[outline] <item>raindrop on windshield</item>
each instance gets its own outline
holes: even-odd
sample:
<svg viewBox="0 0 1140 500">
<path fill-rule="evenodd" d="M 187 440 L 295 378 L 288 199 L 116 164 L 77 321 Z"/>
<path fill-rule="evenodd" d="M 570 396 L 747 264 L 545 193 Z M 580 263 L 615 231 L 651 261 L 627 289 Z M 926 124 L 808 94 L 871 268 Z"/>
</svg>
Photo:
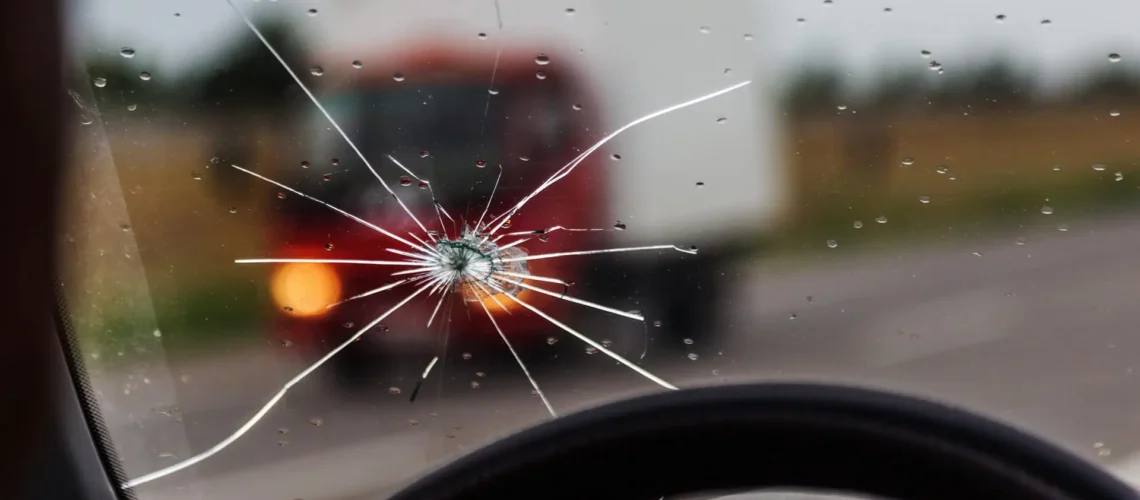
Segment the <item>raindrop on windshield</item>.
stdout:
<svg viewBox="0 0 1140 500">
<path fill-rule="evenodd" d="M 472 354 L 468 352 L 464 352 L 461 356 L 463 360 L 468 360 L 472 359 Z"/>
<path fill-rule="evenodd" d="M 716 120 L 716 123 L 721 124 L 723 124 L 727 122 L 727 118 L 725 117 L 721 117 Z"/>
<path fill-rule="evenodd" d="M 1051 215 L 1054 213 L 1054 209 L 1050 206 L 1046 205 L 1043 205 L 1040 210 L 1041 213 L 1047 215 Z"/>
<path fill-rule="evenodd" d="M 613 342 L 609 339 L 604 339 L 601 341 L 601 345 L 605 348 L 609 349 L 608 348 L 612 347 Z"/>
<path fill-rule="evenodd" d="M 535 77 L 540 80 L 543 80 L 547 78 L 547 74 L 543 71 L 539 71 L 535 73 Z"/>
<path fill-rule="evenodd" d="M 551 336 L 546 339 L 547 344 L 549 345 L 553 345 L 557 343 L 558 339 L 555 337 Z"/>
<path fill-rule="evenodd" d="M 405 80 L 405 77 L 403 73 L 398 72 L 393 74 L 393 77 L 392 77 L 394 81 L 401 82 Z"/>
<path fill-rule="evenodd" d="M 836 105 L 838 110 L 842 111 L 847 109 L 847 105 L 843 104 Z"/>
<path fill-rule="evenodd" d="M 928 58 L 930 57 L 932 53 L 930 51 L 926 50 L 922 50 L 921 49 L 920 54 L 923 58 Z"/>
<path fill-rule="evenodd" d="M 1115 181 L 1120 181 L 1124 180 L 1124 174 L 1121 172 L 1116 172 L 1114 177 Z"/>
<path fill-rule="evenodd" d="M 397 395 L 401 394 L 401 390 L 400 388 L 395 386 L 391 386 L 390 388 L 389 386 L 388 393 L 391 395 Z"/>
<path fill-rule="evenodd" d="M 352 67 L 357 69 L 361 69 L 363 66 L 363 62 L 360 60 L 353 60 L 351 64 Z"/>
<path fill-rule="evenodd" d="M 689 360 L 695 361 L 699 359 L 699 355 L 696 353 L 688 353 L 688 355 L 687 356 Z"/>
<path fill-rule="evenodd" d="M 653 326 L 656 327 L 661 327 L 662 325 L 662 321 L 660 320 L 654 320 L 653 322 Z"/>
<path fill-rule="evenodd" d="M 426 158 L 430 156 L 430 152 L 426 150 L 424 150 L 419 153 L 419 154 L 421 158 Z"/>
<path fill-rule="evenodd" d="M 828 247 L 833 249 L 838 247 L 838 244 L 836 240 L 827 240 L 826 243 Z"/>
<path fill-rule="evenodd" d="M 238 208 L 235 206 L 231 206 L 228 210 L 230 214 L 235 214 L 238 212 Z"/>
<path fill-rule="evenodd" d="M 1117 117 L 1121 114 L 1119 110 L 1115 110 L 1115 109 L 1109 111 L 1109 115 L 1112 117 Z"/>
<path fill-rule="evenodd" d="M 1062 224 L 1058 226 L 1058 230 L 1062 232 L 1067 232 L 1069 229 L 1069 225 L 1065 224 Z"/>
<path fill-rule="evenodd" d="M 933 71 L 941 71 L 943 67 L 942 68 L 942 64 L 936 61 L 932 61 L 928 64 L 928 68 Z"/>
<path fill-rule="evenodd" d="M 1045 19 L 1041 20 L 1040 24 L 1044 26 L 1047 26 L 1052 24 L 1052 21 L 1048 19 Z"/>
<path fill-rule="evenodd" d="M 806 23 L 806 19 L 804 18 L 798 18 L 797 17 L 796 22 L 801 25 L 805 25 Z"/>
<path fill-rule="evenodd" d="M 576 9 L 572 8 L 566 8 L 564 12 L 567 16 L 573 15 L 576 13 Z"/>
<path fill-rule="evenodd" d="M 523 162 L 529 162 L 530 158 L 526 156 L 519 156 L 519 158 L 518 159 Z"/>
<path fill-rule="evenodd" d="M 331 165 L 334 166 L 339 166 L 340 162 L 338 158 L 332 158 L 330 161 Z"/>
<path fill-rule="evenodd" d="M 107 82 L 108 81 L 104 78 L 102 77 L 98 77 L 94 79 L 94 85 L 99 88 L 102 88 L 106 86 Z"/>
<path fill-rule="evenodd" d="M 889 221 L 885 215 L 881 215 L 874 218 L 877 223 L 883 224 Z"/>
<path fill-rule="evenodd" d="M 470 387 L 473 389 L 479 389 L 480 387 L 480 383 L 477 381 L 471 381 L 470 383 Z"/>
<path fill-rule="evenodd" d="M 749 41 L 753 40 L 753 35 L 749 34 L 745 34 L 744 33 L 743 38 L 745 41 Z"/>
<path fill-rule="evenodd" d="M 401 176 L 399 179 L 399 184 L 406 187 L 411 186 L 412 182 L 411 178 L 407 176 Z"/>
<path fill-rule="evenodd" d="M 137 104 L 131 104 L 127 106 L 127 110 L 130 111 L 135 111 L 137 108 Z"/>
<path fill-rule="evenodd" d="M 939 174 L 945 175 L 947 172 L 948 174 L 949 168 L 945 165 L 940 165 L 936 167 L 935 171 Z"/>
<path fill-rule="evenodd" d="M 924 196 L 919 196 L 918 199 L 921 203 L 926 204 L 930 203 L 930 197 L 928 196 L 922 195 Z"/>
<path fill-rule="evenodd" d="M 540 54 L 535 57 L 534 62 L 538 65 L 548 65 L 550 62 L 550 58 L 544 54 Z"/>
<path fill-rule="evenodd" d="M 694 340 L 690 338 L 684 338 L 683 341 L 683 343 L 687 345 L 691 345 L 694 344 Z"/>
<path fill-rule="evenodd" d="M 418 182 L 418 188 L 421 189 L 428 189 L 429 185 L 430 184 L 426 181 L 422 180 Z"/>
<path fill-rule="evenodd" d="M 302 161 L 300 164 L 301 167 L 305 169 L 309 168 L 310 166 L 310 162 L 306 161 Z"/>
<path fill-rule="evenodd" d="M 1106 166 L 1102 164 L 1095 164 L 1091 167 L 1096 171 L 1104 171 L 1106 168 Z"/>
<path fill-rule="evenodd" d="M 499 94 L 499 90 L 495 89 L 488 89 L 488 93 L 491 95 L 497 95 Z"/>
<path fill-rule="evenodd" d="M 310 424 L 316 427 L 321 427 L 324 423 L 323 419 L 319 417 L 312 417 L 309 421 Z"/>
<path fill-rule="evenodd" d="M 315 16 L 319 13 L 318 12 L 317 9 L 313 8 L 307 10 L 307 13 L 310 17 Z"/>
<path fill-rule="evenodd" d="M 908 158 L 903 158 L 901 161 L 901 165 L 906 166 L 910 166 L 914 164 L 915 162 L 913 158 L 907 157 Z"/>
<path fill-rule="evenodd" d="M 134 57 L 136 53 L 134 49 L 129 47 L 123 47 L 120 52 L 120 55 L 125 58 L 129 59 Z"/>
<path fill-rule="evenodd" d="M 144 71 L 139 74 L 139 78 L 144 81 L 149 81 L 151 78 L 151 74 L 148 72 Z"/>
<path fill-rule="evenodd" d="M 195 180 L 201 180 L 201 175 L 199 172 L 195 171 L 191 172 L 191 178 Z"/>
<path fill-rule="evenodd" d="M 618 231 L 623 231 L 627 228 L 626 224 L 622 223 L 619 219 L 614 225 L 613 228 Z"/>
<path fill-rule="evenodd" d="M 999 23 L 1003 23 L 1006 19 L 1006 15 L 1002 14 L 1000 14 L 995 17 L 995 20 Z"/>
<path fill-rule="evenodd" d="M 479 168 L 484 168 L 486 165 L 486 161 L 482 160 L 476 160 L 475 162 L 475 166 Z"/>
<path fill-rule="evenodd" d="M 1108 56 L 1108 60 L 1113 63 L 1118 62 L 1122 59 L 1121 58 L 1120 54 L 1116 53 L 1110 53 Z"/>
<path fill-rule="evenodd" d="M 1016 238 L 1015 243 L 1016 245 L 1023 246 L 1027 244 L 1027 239 L 1024 237 L 1020 237 Z"/>
<path fill-rule="evenodd" d="M 578 111 L 582 110 L 582 106 L 579 104 L 574 104 L 571 106 L 574 111 Z"/>
<path fill-rule="evenodd" d="M 477 34 L 477 38 L 481 40 L 485 40 L 487 38 L 487 34 L 481 32 Z"/>
<path fill-rule="evenodd" d="M 704 34 L 708 34 L 711 33 L 711 28 L 708 26 L 701 26 L 699 29 L 700 33 Z"/>
<path fill-rule="evenodd" d="M 696 181 L 696 186 L 699 187 L 704 187 L 705 185 L 706 184 L 702 181 L 698 181 L 697 183 Z"/>
<path fill-rule="evenodd" d="M 611 155 L 611 159 L 615 161 L 617 161 L 621 160 L 622 157 L 618 154 L 615 153 Z"/>
<path fill-rule="evenodd" d="M 285 192 L 281 191 L 280 190 L 277 194 L 277 197 L 280 199 L 285 199 L 287 195 Z"/>
<path fill-rule="evenodd" d="M 853 226 L 855 229 L 859 229 L 863 227 L 863 222 L 859 220 L 857 220 L 853 222 Z"/>
<path fill-rule="evenodd" d="M 599 351 L 596 347 L 592 346 L 587 346 L 585 349 L 586 354 L 591 355 L 595 354 Z"/>
<path fill-rule="evenodd" d="M 330 242 L 328 242 L 324 245 L 324 249 L 327 251 L 332 251 L 334 248 L 334 244 Z"/>
<path fill-rule="evenodd" d="M 323 68 L 319 66 L 313 66 L 310 71 L 312 75 L 317 76 L 321 76 L 325 73 L 324 72 Z"/>
</svg>

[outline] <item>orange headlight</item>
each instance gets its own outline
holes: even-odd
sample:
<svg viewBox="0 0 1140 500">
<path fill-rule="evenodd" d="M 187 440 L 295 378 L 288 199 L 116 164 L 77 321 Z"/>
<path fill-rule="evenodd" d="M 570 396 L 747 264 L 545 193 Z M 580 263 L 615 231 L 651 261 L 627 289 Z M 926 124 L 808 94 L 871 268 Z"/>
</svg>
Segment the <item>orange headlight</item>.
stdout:
<svg viewBox="0 0 1140 500">
<path fill-rule="evenodd" d="M 274 299 L 278 306 L 300 316 L 317 316 L 325 314 L 327 306 L 341 300 L 341 285 L 338 277 L 330 265 L 315 263 L 289 263 L 277 268 L 271 282 L 271 291 Z"/>
</svg>

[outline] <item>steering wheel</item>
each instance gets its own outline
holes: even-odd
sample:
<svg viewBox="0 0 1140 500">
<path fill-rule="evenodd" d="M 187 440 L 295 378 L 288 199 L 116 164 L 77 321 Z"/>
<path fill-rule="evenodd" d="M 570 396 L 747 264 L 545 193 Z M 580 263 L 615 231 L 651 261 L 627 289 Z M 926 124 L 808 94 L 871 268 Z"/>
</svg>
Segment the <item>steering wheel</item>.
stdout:
<svg viewBox="0 0 1140 500">
<path fill-rule="evenodd" d="M 656 394 L 614 403 L 544 423 L 471 453 L 430 474 L 393 496 L 392 500 L 527 499 L 657 499 L 676 494 L 743 491 L 780 487 L 821 489 L 901 499 L 1137 499 L 1138 493 L 1095 465 L 1012 427 L 948 406 L 874 390 L 811 384 L 763 384 L 699 388 Z"/>
</svg>

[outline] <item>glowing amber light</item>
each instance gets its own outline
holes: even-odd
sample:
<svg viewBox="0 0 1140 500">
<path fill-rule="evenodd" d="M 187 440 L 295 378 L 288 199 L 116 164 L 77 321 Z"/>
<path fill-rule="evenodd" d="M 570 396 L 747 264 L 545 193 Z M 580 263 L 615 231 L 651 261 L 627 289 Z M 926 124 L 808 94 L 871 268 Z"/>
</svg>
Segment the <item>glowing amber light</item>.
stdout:
<svg viewBox="0 0 1140 500">
<path fill-rule="evenodd" d="M 303 316 L 317 316 L 325 314 L 328 305 L 335 303 L 341 299 L 341 285 L 338 277 L 329 265 L 314 263 L 289 263 L 277 268 L 271 282 L 271 289 L 273 297 L 278 306 L 294 315 Z"/>
</svg>

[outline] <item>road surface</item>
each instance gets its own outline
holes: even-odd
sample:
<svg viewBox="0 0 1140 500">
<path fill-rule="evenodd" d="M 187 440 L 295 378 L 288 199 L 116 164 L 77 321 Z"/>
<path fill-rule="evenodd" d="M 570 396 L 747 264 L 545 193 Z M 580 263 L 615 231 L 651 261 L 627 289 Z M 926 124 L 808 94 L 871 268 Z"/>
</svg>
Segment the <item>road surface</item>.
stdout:
<svg viewBox="0 0 1140 500">
<path fill-rule="evenodd" d="M 1069 231 L 1006 232 L 984 239 L 912 246 L 891 243 L 747 263 L 725 272 L 734 282 L 722 316 L 708 326 L 729 332 L 721 343 L 690 346 L 696 361 L 678 351 L 661 360 L 648 355 L 645 366 L 680 386 L 764 380 L 811 379 L 884 387 L 965 406 L 1047 437 L 1081 455 L 1116 470 L 1129 481 L 1140 481 L 1140 394 L 1136 390 L 1140 356 L 1140 267 L 1134 264 L 1140 241 L 1140 219 L 1124 217 L 1072 225 Z M 550 418 L 519 371 L 481 367 L 472 359 L 469 366 L 453 363 L 428 382 L 416 403 L 408 403 L 409 380 L 379 381 L 376 387 L 347 397 L 319 379 L 300 384 L 265 419 L 231 447 L 196 466 L 137 488 L 141 498 L 341 499 L 382 497 L 431 467 L 513 431 Z M 137 372 L 97 373 L 95 383 L 108 403 L 107 419 L 131 478 L 168 465 L 208 448 L 238 427 L 302 366 L 299 361 L 261 347 L 173 363 L 164 381 L 139 385 Z M 546 371 L 537 378 L 552 403 L 561 414 L 660 388 L 598 354 L 560 371 Z M 120 391 L 128 375 L 134 376 L 133 396 Z M 400 395 L 388 393 L 392 384 L 404 387 Z"/>
</svg>

